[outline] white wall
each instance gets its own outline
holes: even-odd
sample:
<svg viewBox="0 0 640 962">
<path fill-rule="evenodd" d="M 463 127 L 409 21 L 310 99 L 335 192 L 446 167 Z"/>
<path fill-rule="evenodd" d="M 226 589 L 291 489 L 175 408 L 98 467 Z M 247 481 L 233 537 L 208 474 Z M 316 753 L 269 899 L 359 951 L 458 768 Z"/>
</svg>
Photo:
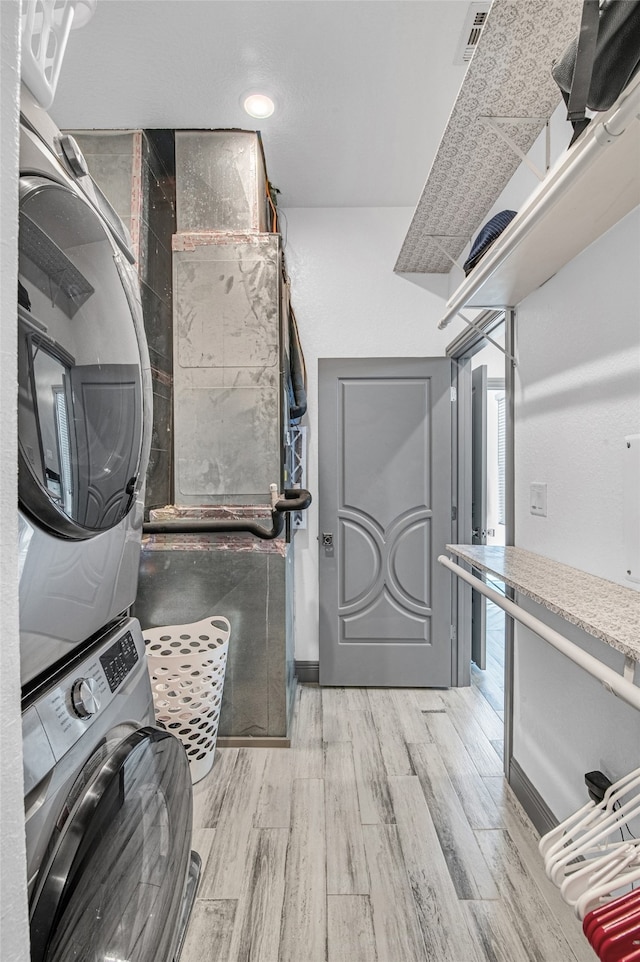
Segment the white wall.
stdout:
<svg viewBox="0 0 640 962">
<path fill-rule="evenodd" d="M 640 434 L 640 209 L 634 211 L 522 303 L 518 312 L 518 344 L 521 357 L 517 375 L 517 425 L 518 465 L 516 486 L 517 538 L 534 552 L 544 548 L 547 555 L 627 586 L 623 551 L 625 520 L 622 503 L 622 483 L 626 453 L 625 434 Z M 544 518 L 528 514 L 528 482 L 547 482 L 548 516 Z"/>
<path fill-rule="evenodd" d="M 515 545 L 630 587 L 638 587 L 625 579 L 622 485 L 625 435 L 640 432 L 640 212 L 636 210 L 557 273 L 555 277 L 517 306 L 517 354 L 515 412 Z M 600 769 L 613 779 L 640 765 L 640 713 L 618 701 L 591 678 L 531 632 L 517 625 L 514 659 L 514 758 L 557 818 L 563 818 L 587 800 L 583 777 L 588 770 Z M 622 670 L 622 655 L 551 614 L 545 609 L 532 604 L 533 613 L 610 666 Z M 517 210 L 539 182 L 524 163 L 486 216 L 507 208 Z M 562 103 L 550 120 L 551 166 L 566 149 L 572 132 Z M 546 518 L 529 514 L 529 484 L 535 480 L 548 483 L 548 513 Z M 545 144 L 541 134 L 529 155 L 538 167 L 544 168 Z M 450 288 L 455 288 L 462 277 L 454 268 L 450 276 Z"/>
<path fill-rule="evenodd" d="M 0 5 L 0 164 L 0 316 L 0 409 L 0 449 L 5 470 L 0 472 L 0 623 L 2 630 L 0 649 L 0 756 L 1 760 L 0 893 L 0 956 L 4 962 L 26 962 L 29 956 L 27 914 L 21 735 L 18 618 L 16 475 L 6 467 L 16 463 L 16 305 L 19 72 L 19 0 L 1 0 Z"/>
<path fill-rule="evenodd" d="M 319 657 L 318 628 L 317 363 L 319 357 L 440 356 L 460 328 L 452 325 L 444 331 L 436 330 L 446 294 L 448 276 L 434 279 L 443 296 L 438 296 L 393 273 L 393 268 L 414 211 L 408 208 L 345 208 L 335 209 L 286 209 L 286 262 L 291 280 L 292 298 L 308 373 L 309 410 L 305 420 L 309 426 L 308 487 L 315 499 L 308 513 L 308 528 L 295 534 L 296 576 L 296 661 L 317 661 Z"/>
<path fill-rule="evenodd" d="M 637 587 L 625 579 L 624 535 L 626 522 L 622 493 L 625 434 L 640 434 L 640 209 L 636 209 L 519 306 L 517 318 L 519 365 L 516 374 L 516 545 L 629 587 Z M 527 631 L 518 630 L 516 640 L 516 681 L 513 755 L 558 818 L 566 815 L 586 800 L 583 773 L 600 768 L 613 779 L 640 765 L 640 713 L 619 702 L 583 672 Z M 600 642 L 554 621 L 554 626 L 620 671 L 623 659 Z M 548 517 L 529 514 L 529 484 L 533 481 L 547 482 Z"/>
</svg>

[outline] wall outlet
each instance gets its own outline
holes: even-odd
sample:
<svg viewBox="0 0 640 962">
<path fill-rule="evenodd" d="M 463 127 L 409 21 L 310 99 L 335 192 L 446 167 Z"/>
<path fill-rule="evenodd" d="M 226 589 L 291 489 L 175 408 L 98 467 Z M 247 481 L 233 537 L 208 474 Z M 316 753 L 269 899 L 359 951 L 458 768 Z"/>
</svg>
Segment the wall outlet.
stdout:
<svg viewBox="0 0 640 962">
<path fill-rule="evenodd" d="M 603 801 L 606 791 L 611 787 L 612 782 L 605 774 L 598 770 L 586 773 L 585 776 L 585 782 L 589 796 L 592 800 L 598 804 Z"/>
<path fill-rule="evenodd" d="M 530 514 L 547 517 L 547 483 L 534 482 L 530 484 Z"/>
</svg>

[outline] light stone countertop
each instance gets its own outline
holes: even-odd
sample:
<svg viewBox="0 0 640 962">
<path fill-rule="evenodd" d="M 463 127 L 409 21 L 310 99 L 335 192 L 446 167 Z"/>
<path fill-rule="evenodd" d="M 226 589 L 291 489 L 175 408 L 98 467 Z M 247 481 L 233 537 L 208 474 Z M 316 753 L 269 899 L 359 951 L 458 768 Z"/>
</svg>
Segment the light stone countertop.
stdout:
<svg viewBox="0 0 640 962">
<path fill-rule="evenodd" d="M 634 660 L 640 660 L 640 592 L 623 586 L 517 547 L 470 545 L 446 545 L 447 551 L 481 570 L 492 574 L 526 596 Z"/>
</svg>

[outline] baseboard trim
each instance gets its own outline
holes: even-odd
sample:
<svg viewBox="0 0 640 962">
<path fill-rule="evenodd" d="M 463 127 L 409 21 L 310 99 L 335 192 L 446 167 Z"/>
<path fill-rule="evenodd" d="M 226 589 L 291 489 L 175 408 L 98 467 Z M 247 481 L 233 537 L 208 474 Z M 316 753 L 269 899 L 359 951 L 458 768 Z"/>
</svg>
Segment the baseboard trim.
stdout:
<svg viewBox="0 0 640 962">
<path fill-rule="evenodd" d="M 515 759 L 511 757 L 509 765 L 508 783 L 533 824 L 541 836 L 550 831 L 557 826 L 558 821 L 549 808 L 544 800 Z"/>
<path fill-rule="evenodd" d="M 291 742 L 290 738 L 273 736 L 273 737 L 221 736 L 217 738 L 216 746 L 220 748 L 290 748 Z"/>
<path fill-rule="evenodd" d="M 319 661 L 296 661 L 294 662 L 296 676 L 299 682 L 319 684 Z"/>
</svg>

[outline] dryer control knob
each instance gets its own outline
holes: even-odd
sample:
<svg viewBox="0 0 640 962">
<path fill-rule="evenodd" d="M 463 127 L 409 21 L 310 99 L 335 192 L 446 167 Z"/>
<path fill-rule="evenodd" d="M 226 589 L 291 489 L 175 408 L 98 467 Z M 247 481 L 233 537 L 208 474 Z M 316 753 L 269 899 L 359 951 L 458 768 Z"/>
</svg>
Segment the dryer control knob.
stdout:
<svg viewBox="0 0 640 962">
<path fill-rule="evenodd" d="M 83 154 L 75 138 L 70 135 L 61 135 L 57 140 L 58 153 L 60 157 L 65 163 L 69 170 L 77 177 L 85 176 L 89 173 L 87 164 Z"/>
<path fill-rule="evenodd" d="M 93 678 L 81 678 L 74 681 L 71 691 L 71 701 L 73 709 L 80 718 L 87 718 L 97 713 L 100 707 L 100 700 L 97 683 Z"/>
</svg>

